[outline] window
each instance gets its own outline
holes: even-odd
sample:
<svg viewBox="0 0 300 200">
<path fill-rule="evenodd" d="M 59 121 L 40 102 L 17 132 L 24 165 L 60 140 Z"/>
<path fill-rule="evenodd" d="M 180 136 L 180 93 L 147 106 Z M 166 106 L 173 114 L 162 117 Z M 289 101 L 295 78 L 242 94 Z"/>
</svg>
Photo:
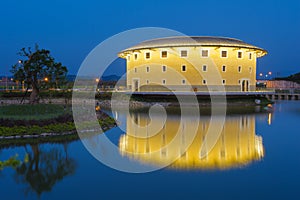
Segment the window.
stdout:
<svg viewBox="0 0 300 200">
<path fill-rule="evenodd" d="M 221 51 L 221 57 L 226 58 L 227 56 L 227 51 Z"/>
<path fill-rule="evenodd" d="M 137 68 L 134 68 L 135 73 L 137 73 Z"/>
<path fill-rule="evenodd" d="M 208 50 L 202 50 L 201 52 L 201 56 L 204 57 L 208 57 Z"/>
<path fill-rule="evenodd" d="M 128 61 L 130 61 L 130 55 L 128 55 L 127 58 Z"/>
<path fill-rule="evenodd" d="M 167 58 L 167 51 L 162 51 L 161 54 L 162 59 L 163 58 Z"/>
<path fill-rule="evenodd" d="M 182 65 L 182 71 L 185 72 L 186 70 L 186 65 Z"/>
<path fill-rule="evenodd" d="M 150 52 L 146 52 L 145 54 L 145 58 L 148 59 L 150 59 Z"/>
<path fill-rule="evenodd" d="M 162 71 L 165 72 L 166 72 L 166 66 L 162 66 Z"/>
<path fill-rule="evenodd" d="M 183 86 L 185 83 L 186 85 L 186 80 L 184 78 L 182 81 Z"/>
<path fill-rule="evenodd" d="M 241 73 L 242 69 L 242 67 L 240 66 L 238 66 L 238 72 Z"/>
<path fill-rule="evenodd" d="M 205 85 L 207 83 L 205 79 L 201 82 Z"/>
<path fill-rule="evenodd" d="M 249 73 L 252 73 L 252 67 L 249 67 Z"/>
<path fill-rule="evenodd" d="M 222 71 L 225 72 L 226 72 L 226 66 L 224 64 L 222 67 Z"/>
<path fill-rule="evenodd" d="M 150 71 L 150 67 L 148 65 L 146 68 L 146 72 L 149 72 Z"/>
<path fill-rule="evenodd" d="M 242 52 L 239 51 L 238 54 L 238 58 L 242 58 Z"/>
<path fill-rule="evenodd" d="M 137 60 L 138 56 L 139 55 L 135 54 L 134 55 L 135 60 Z"/>
<path fill-rule="evenodd" d="M 164 78 L 162 81 L 162 84 L 166 84 L 166 80 Z"/>
<path fill-rule="evenodd" d="M 181 57 L 187 57 L 187 50 L 182 50 L 181 53 Z"/>
<path fill-rule="evenodd" d="M 149 84 L 149 80 L 146 80 L 146 84 L 148 85 Z"/>
<path fill-rule="evenodd" d="M 224 78 L 222 81 L 223 86 L 224 85 L 226 84 L 226 80 Z"/>
<path fill-rule="evenodd" d="M 241 80 L 238 80 L 238 84 L 242 83 L 241 82 Z"/>
<path fill-rule="evenodd" d="M 252 57 L 252 53 L 249 53 L 249 58 L 251 61 Z"/>
<path fill-rule="evenodd" d="M 202 71 L 205 72 L 207 71 L 207 66 L 205 65 L 202 66 Z"/>
</svg>

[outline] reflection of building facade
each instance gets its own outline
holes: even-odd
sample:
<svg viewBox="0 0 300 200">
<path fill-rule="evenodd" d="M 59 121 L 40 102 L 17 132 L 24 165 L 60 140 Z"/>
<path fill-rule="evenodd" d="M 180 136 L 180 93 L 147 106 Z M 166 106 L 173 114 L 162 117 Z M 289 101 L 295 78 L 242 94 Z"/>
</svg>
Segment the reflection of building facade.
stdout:
<svg viewBox="0 0 300 200">
<path fill-rule="evenodd" d="M 262 137 L 255 134 L 255 120 L 254 116 L 242 116 L 228 117 L 225 122 L 223 130 L 212 150 L 203 158 L 199 157 L 201 149 L 206 147 L 206 135 L 210 122 L 210 118 L 201 118 L 195 138 L 191 138 L 191 130 L 198 124 L 189 119 L 184 122 L 182 127 L 180 127 L 180 117 L 172 117 L 167 119 L 165 125 L 163 125 L 159 116 L 156 116 L 152 121 L 154 124 L 149 131 L 146 125 L 150 123 L 149 118 L 142 114 L 133 113 L 132 115 L 127 117 L 127 133 L 121 136 L 119 144 L 121 153 L 127 156 L 146 164 L 159 165 L 163 165 L 170 162 L 172 168 L 198 168 L 202 169 L 229 168 L 241 166 L 245 165 L 264 156 Z M 164 127 L 154 135 L 155 130 L 159 130 L 159 126 Z M 134 125 L 135 123 L 141 126 L 140 128 Z M 193 142 L 189 146 L 189 141 Z M 154 127 L 156 123 L 158 127 Z M 154 130 L 153 134 L 150 130 Z M 144 136 L 150 136 L 148 138 Z M 186 147 L 188 147 L 185 152 Z"/>
<path fill-rule="evenodd" d="M 240 40 L 230 38 L 218 37 L 173 37 L 156 39 L 143 42 L 137 45 L 124 50 L 119 53 L 119 57 L 126 59 L 127 71 L 127 87 L 133 91 L 139 92 L 140 91 L 165 91 L 164 85 L 174 91 L 207 91 L 207 86 L 224 86 L 227 91 L 255 91 L 256 79 L 256 59 L 263 56 L 267 53 L 264 49 L 248 44 Z M 216 78 L 216 74 L 222 75 L 217 82 L 213 82 Z M 188 84 L 192 85 L 192 89 Z"/>
</svg>

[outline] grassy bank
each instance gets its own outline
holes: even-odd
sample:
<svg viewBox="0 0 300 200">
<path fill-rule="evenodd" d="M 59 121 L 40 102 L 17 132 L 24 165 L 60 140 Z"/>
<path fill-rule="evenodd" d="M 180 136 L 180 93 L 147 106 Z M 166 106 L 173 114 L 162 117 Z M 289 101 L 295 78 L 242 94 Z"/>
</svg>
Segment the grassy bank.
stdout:
<svg viewBox="0 0 300 200">
<path fill-rule="evenodd" d="M 76 128 L 73 120 L 71 107 L 67 106 L 51 104 L 38 104 L 36 105 L 16 105 L 0 106 L 0 134 L 1 140 L 9 137 L 16 136 L 19 138 L 42 135 L 43 137 L 48 136 L 55 135 L 53 136 L 65 135 L 65 133 L 76 133 Z M 106 114 L 100 111 L 97 113 L 99 125 L 105 130 L 109 129 L 115 125 L 114 119 L 110 117 Z M 88 128 L 91 122 L 87 121 L 82 123 L 81 125 Z"/>
</svg>

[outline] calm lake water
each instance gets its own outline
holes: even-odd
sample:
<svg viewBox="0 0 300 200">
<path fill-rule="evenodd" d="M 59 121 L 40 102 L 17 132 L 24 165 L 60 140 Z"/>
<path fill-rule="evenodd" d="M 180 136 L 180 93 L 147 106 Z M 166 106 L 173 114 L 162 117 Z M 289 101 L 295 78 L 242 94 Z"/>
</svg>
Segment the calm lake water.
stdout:
<svg viewBox="0 0 300 200">
<path fill-rule="evenodd" d="M 273 107 L 273 111 L 248 114 L 234 114 L 227 116 L 224 127 L 213 144 L 207 137 L 210 119 L 207 115 L 200 118 L 199 124 L 188 116 L 184 116 L 185 123 L 179 127 L 180 116 L 173 114 L 168 118 L 164 127 L 154 136 L 149 139 L 139 137 L 147 132 L 137 132 L 135 127 L 127 123 L 130 117 L 137 124 L 144 126 L 149 123 L 149 116 L 143 112 L 126 115 L 121 112 L 117 114 L 120 125 L 126 132 L 117 127 L 108 131 L 104 134 L 118 147 L 120 156 L 134 163 L 153 166 L 162 166 L 171 161 L 177 160 L 167 167 L 150 173 L 135 174 L 120 172 L 103 165 L 90 154 L 83 145 L 81 141 L 77 141 L 61 144 L 42 144 L 0 148 L 0 160 L 4 161 L 17 154 L 20 161 L 26 161 L 16 169 L 7 167 L 0 171 L 0 193 L 1 199 L 112 199 L 116 198 L 125 199 L 163 199 L 261 199 L 299 199 L 300 177 L 300 133 L 299 129 L 300 117 L 300 101 L 278 101 Z M 155 115 L 152 119 L 154 126 L 151 130 L 160 125 L 162 120 L 160 115 Z M 189 145 L 191 130 L 195 124 L 199 126 L 192 143 Z M 189 148 L 185 151 L 185 147 L 188 143 Z M 211 143 L 214 147 L 210 150 Z"/>
</svg>

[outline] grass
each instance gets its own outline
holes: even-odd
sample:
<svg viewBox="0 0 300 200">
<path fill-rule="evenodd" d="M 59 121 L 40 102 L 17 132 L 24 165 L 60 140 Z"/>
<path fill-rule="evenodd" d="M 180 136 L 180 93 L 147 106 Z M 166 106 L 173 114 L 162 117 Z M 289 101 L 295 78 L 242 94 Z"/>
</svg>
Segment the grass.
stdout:
<svg viewBox="0 0 300 200">
<path fill-rule="evenodd" d="M 0 106 L 0 118 L 4 119 L 21 120 L 39 120 L 56 118 L 57 117 L 66 114 L 71 114 L 71 106 L 65 107 L 63 105 L 49 104 L 45 104 L 27 105 L 23 104 L 25 105 L 14 105 Z"/>
</svg>

